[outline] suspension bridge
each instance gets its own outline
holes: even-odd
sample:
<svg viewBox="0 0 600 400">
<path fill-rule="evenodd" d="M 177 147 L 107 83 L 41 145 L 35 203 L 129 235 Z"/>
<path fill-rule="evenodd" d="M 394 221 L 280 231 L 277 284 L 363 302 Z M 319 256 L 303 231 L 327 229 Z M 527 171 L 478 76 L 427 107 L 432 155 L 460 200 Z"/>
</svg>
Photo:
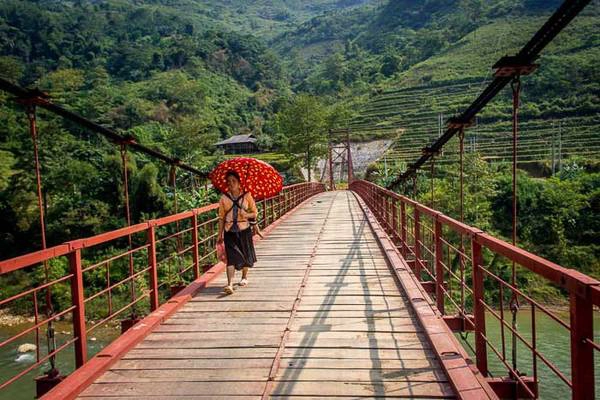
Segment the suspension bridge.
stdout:
<svg viewBox="0 0 600 400">
<path fill-rule="evenodd" d="M 126 152 L 135 151 L 168 163 L 174 180 L 178 169 L 205 179 L 204 172 L 56 105 L 45 94 L 0 80 L 0 88 L 14 95 L 27 112 L 33 145 L 41 227 L 45 226 L 37 140 L 36 110 L 40 107 L 109 139 L 121 148 L 127 226 L 117 230 L 48 247 L 42 230 L 42 250 L 0 262 L 0 275 L 45 272 L 44 283 L 0 298 L 0 308 L 17 304 L 30 306 L 35 322 L 0 343 L 4 349 L 33 334 L 37 345 L 35 362 L 0 383 L 0 392 L 49 363 L 50 370 L 35 379 L 38 396 L 44 399 L 157 398 L 247 399 L 454 398 L 465 399 L 538 398 L 549 374 L 574 399 L 593 399 L 598 389 L 594 368 L 600 345 L 594 338 L 594 312 L 600 304 L 600 282 L 575 270 L 562 267 L 518 247 L 515 229 L 511 244 L 464 223 L 462 213 L 464 192 L 460 184 L 461 218 L 454 219 L 430 207 L 390 190 L 399 185 L 407 185 L 418 169 L 434 159 L 453 136 L 459 136 L 461 173 L 464 134 L 478 112 L 508 84 L 513 88 L 512 153 L 515 197 L 520 78 L 534 72 L 536 56 L 589 2 L 567 0 L 515 57 L 503 57 L 496 65 L 495 79 L 464 112 L 448 121 L 447 130 L 422 150 L 420 157 L 387 188 L 354 177 L 348 130 L 331 133 L 327 183 L 307 182 L 285 187 L 280 194 L 259 202 L 259 221 L 265 237 L 255 237 L 258 261 L 251 274 L 249 287 L 238 287 L 232 297 L 223 295 L 225 265 L 214 260 L 218 221 L 215 204 L 132 225 L 128 204 Z M 534 299 L 517 286 L 517 275 L 525 271 L 561 289 L 569 305 L 567 316 Z M 544 352 L 537 327 L 541 318 L 552 321 L 566 338 L 567 363 Z M 92 357 L 89 346 L 92 333 L 110 321 L 121 321 L 121 335 Z M 51 292 L 58 287 L 67 287 L 71 305 L 60 310 L 52 307 Z M 348 190 L 335 190 L 334 163 L 343 163 L 348 177 Z M 75 369 L 65 376 L 55 362 L 69 350 L 74 352 Z M 513 268 L 507 280 L 489 266 L 489 259 L 502 259 Z M 72 323 L 72 334 L 57 340 L 53 325 L 61 318 Z M 87 313 L 94 302 L 105 302 L 107 313 L 101 320 L 90 321 Z M 70 266 L 67 275 L 50 277 L 47 266 L 62 262 Z M 97 276 L 106 276 L 105 288 L 93 291 L 85 283 Z M 166 279 L 173 274 L 192 282 L 184 287 Z M 527 315 L 528 333 L 516 319 L 523 311 Z M 114 299 L 124 287 L 129 294 L 125 304 Z M 473 342 L 458 340 L 457 333 L 471 333 Z M 499 327 L 499 339 L 488 333 L 492 323 Z M 494 301 L 485 295 L 489 288 L 500 294 Z M 513 228 L 516 224 L 516 196 L 513 200 Z M 115 269 L 121 269 L 121 279 L 113 279 Z M 333 139 L 339 133 L 346 134 L 345 141 Z M 46 351 L 40 350 L 45 335 Z"/>
</svg>

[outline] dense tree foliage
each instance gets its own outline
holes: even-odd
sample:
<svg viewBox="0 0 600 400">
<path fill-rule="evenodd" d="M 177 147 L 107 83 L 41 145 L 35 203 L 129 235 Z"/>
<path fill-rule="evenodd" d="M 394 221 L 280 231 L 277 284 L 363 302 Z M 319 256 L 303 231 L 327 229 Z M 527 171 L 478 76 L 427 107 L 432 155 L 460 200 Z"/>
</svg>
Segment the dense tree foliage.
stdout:
<svg viewBox="0 0 600 400">
<path fill-rule="evenodd" d="M 183 1 L 155 0 L 147 2 L 5 0 L 0 5 L 0 76 L 20 84 L 48 91 L 55 102 L 150 146 L 208 171 L 223 155 L 212 144 L 237 133 L 255 133 L 262 148 L 273 152 L 262 156 L 284 170 L 286 183 L 301 180 L 297 166 L 314 164 L 325 150 L 326 130 L 355 124 L 386 125 L 389 116 L 402 113 L 412 120 L 436 107 L 435 95 L 414 105 L 386 103 L 402 89 L 427 86 L 438 87 L 470 81 L 484 82 L 490 75 L 490 66 L 499 56 L 516 51 L 561 1 L 523 0 L 401 0 L 389 1 L 369 0 Z M 118 148 L 95 135 L 41 110 L 38 114 L 40 152 L 49 245 L 110 230 L 125 225 L 121 153 Z M 600 187 L 596 163 L 570 160 L 555 177 L 540 180 L 521 171 L 519 240 L 524 247 L 565 265 L 599 277 Z M 596 125 L 600 72 L 597 61 L 600 47 L 597 34 L 599 9 L 594 3 L 547 50 L 541 59 L 542 68 L 528 79 L 522 113 L 523 120 L 579 116 Z M 2 92 L 0 104 L 0 260 L 39 248 L 40 238 L 31 140 L 24 111 Z M 173 212 L 176 197 L 180 208 L 192 208 L 215 198 L 199 188 L 189 174 L 177 174 L 178 192 L 169 186 L 169 166 L 130 151 L 127 156 L 133 223 Z M 473 155 L 467 162 L 466 221 L 503 237 L 509 237 L 510 173 Z M 437 206 L 450 214 L 457 212 L 456 169 L 449 168 L 436 179 Z M 508 108 L 491 104 L 479 120 L 490 124 L 510 117 Z M 455 92 L 447 92 L 451 110 L 458 110 L 464 103 Z M 373 131 L 353 132 L 360 140 L 371 140 L 378 134 Z M 29 281 L 12 276 L 8 285 L 14 288 Z M 66 264 L 51 265 L 54 275 L 66 272 Z M 380 177 L 376 165 L 368 171 L 372 180 Z M 69 303 L 65 294 L 57 293 L 55 301 Z M 534 286 L 545 296 L 547 287 Z"/>
<path fill-rule="evenodd" d="M 277 116 L 277 127 L 286 151 L 292 156 L 299 154 L 305 155 L 306 161 L 305 166 L 308 171 L 308 177 L 310 180 L 312 167 L 316 159 L 325 154 L 325 145 L 326 137 L 325 133 L 326 125 L 326 121 L 323 106 L 315 97 L 304 95 L 299 95 L 293 99 L 290 103 L 285 105 L 281 112 Z"/>
<path fill-rule="evenodd" d="M 525 171 L 518 170 L 517 213 L 517 240 L 520 247 L 569 268 L 573 268 L 600 279 L 600 206 L 600 166 L 597 161 L 574 158 L 567 163 L 561 171 L 552 177 L 543 179 L 530 177 Z M 509 166 L 494 165 L 483 160 L 481 154 L 471 153 L 465 159 L 464 182 L 465 186 L 464 221 L 510 243 L 512 234 L 512 173 Z M 459 220 L 459 170 L 457 164 L 436 167 L 433 197 L 435 208 Z M 535 297 L 548 301 L 563 302 L 564 298 L 556 287 L 549 285 L 534 274 L 521 270 L 519 284 Z M 424 170 L 418 174 L 417 198 L 422 204 L 430 205 L 432 200 L 430 174 Z M 486 262 L 505 278 L 510 277 L 510 262 L 487 257 Z M 389 182 L 374 165 L 371 171 L 371 180 L 384 185 Z M 491 285 L 487 294 L 491 299 L 498 294 L 496 285 Z M 407 195 L 414 197 L 412 184 L 403 189 Z"/>
</svg>

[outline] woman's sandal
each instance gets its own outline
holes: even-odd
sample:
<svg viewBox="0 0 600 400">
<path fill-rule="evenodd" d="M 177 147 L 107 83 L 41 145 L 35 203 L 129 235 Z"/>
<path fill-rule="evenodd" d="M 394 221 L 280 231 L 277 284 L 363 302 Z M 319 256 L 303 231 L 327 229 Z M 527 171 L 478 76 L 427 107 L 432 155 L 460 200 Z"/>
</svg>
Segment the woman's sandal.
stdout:
<svg viewBox="0 0 600 400">
<path fill-rule="evenodd" d="M 248 285 L 248 280 L 246 278 L 242 279 L 239 283 L 239 286 L 243 287 Z"/>
<path fill-rule="evenodd" d="M 234 290 L 232 286 L 228 285 L 229 286 L 224 287 L 224 292 L 229 295 L 233 294 L 234 292 Z"/>
</svg>

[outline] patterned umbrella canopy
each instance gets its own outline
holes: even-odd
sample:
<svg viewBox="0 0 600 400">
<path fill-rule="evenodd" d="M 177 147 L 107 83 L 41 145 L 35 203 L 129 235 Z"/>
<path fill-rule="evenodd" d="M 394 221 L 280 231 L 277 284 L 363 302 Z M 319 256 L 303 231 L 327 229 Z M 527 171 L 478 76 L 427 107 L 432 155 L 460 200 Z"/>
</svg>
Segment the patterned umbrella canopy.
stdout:
<svg viewBox="0 0 600 400">
<path fill-rule="evenodd" d="M 212 182 L 213 186 L 223 192 L 227 192 L 227 184 L 225 176 L 228 171 L 232 170 L 237 172 L 240 176 L 242 191 L 246 192 L 250 192 L 255 199 L 259 200 L 273 196 L 280 192 L 283 186 L 283 180 L 275 168 L 263 161 L 252 158 L 239 157 L 224 161 L 217 166 L 209 175 Z"/>
</svg>

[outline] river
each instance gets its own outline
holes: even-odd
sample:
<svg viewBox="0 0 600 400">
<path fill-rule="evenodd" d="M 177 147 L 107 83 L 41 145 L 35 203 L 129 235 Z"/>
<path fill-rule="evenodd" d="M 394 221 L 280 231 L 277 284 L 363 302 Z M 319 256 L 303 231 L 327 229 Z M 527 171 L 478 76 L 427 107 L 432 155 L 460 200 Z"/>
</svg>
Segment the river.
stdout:
<svg viewBox="0 0 600 400">
<path fill-rule="evenodd" d="M 570 377 L 569 340 L 568 332 L 543 314 L 538 313 L 536 319 L 538 349 Z M 35 356 L 34 353 L 19 354 L 15 351 L 19 344 L 26 343 L 34 343 L 33 336 L 23 338 L 0 353 L 0 382 L 4 381 L 33 362 Z M 549 370 L 542 362 L 538 360 L 538 373 L 540 377 L 540 398 L 548 400 L 562 400 L 570 398 L 566 385 Z M 35 392 L 33 378 L 49 368 L 47 364 L 43 368 L 33 371 L 5 389 L 0 394 L 0 400 L 29 400 L 34 398 Z M 93 336 L 94 340 L 88 340 L 89 357 L 93 356 L 118 335 L 119 331 L 115 326 L 107 326 L 95 331 Z M 73 370 L 74 356 L 71 345 L 67 350 L 63 351 L 57 359 L 57 366 L 61 372 L 66 374 Z M 500 349 L 501 335 L 498 321 L 490 315 L 487 315 L 487 331 L 490 338 Z M 520 371 L 531 375 L 531 353 L 527 351 L 523 345 L 517 346 Z M 531 323 L 530 312 L 522 311 L 518 313 L 517 322 L 519 329 L 527 339 L 531 339 Z M 502 376 L 502 365 L 497 359 L 491 350 L 488 350 L 490 371 L 494 376 Z M 67 323 L 59 323 L 56 329 L 58 341 L 63 341 L 70 336 L 71 325 Z M 19 331 L 20 326 L 16 325 L 12 327 L 0 326 L 0 342 Z M 600 398 L 600 357 L 596 351 L 596 398 Z M 594 322 L 596 338 L 600 337 L 600 313 L 596 313 Z M 507 352 L 507 359 L 511 361 L 510 338 L 509 332 L 506 331 Z M 473 332 L 467 336 L 466 342 L 473 346 Z"/>
<path fill-rule="evenodd" d="M 536 312 L 536 318 L 537 348 L 539 352 L 551 361 L 562 372 L 571 380 L 570 353 L 570 336 L 568 331 L 558 323 L 541 312 Z M 539 381 L 540 399 L 551 400 L 563 400 L 571 398 L 568 386 L 539 359 L 537 360 Z M 532 360 L 531 351 L 518 341 L 517 348 L 517 367 L 520 372 L 532 377 Z M 501 334 L 499 320 L 489 313 L 486 316 L 486 328 L 487 336 L 501 354 Z M 522 310 L 517 315 L 517 330 L 526 340 L 531 341 L 531 310 Z M 488 362 L 490 373 L 495 377 L 505 376 L 506 369 L 493 351 L 488 346 Z M 505 329 L 506 357 L 508 364 L 512 366 L 512 339 L 510 330 Z M 600 398 L 600 356 L 596 350 L 595 355 L 596 387 L 596 398 Z M 474 345 L 474 333 L 467 335 L 466 345 L 460 334 L 456 334 L 463 343 L 463 347 L 473 354 L 471 350 Z M 594 331 L 597 342 L 600 337 L 600 313 L 594 312 Z M 564 321 L 569 321 L 568 312 L 555 312 Z M 510 314 L 505 314 L 505 318 L 510 319 Z"/>
<path fill-rule="evenodd" d="M 34 363 L 35 359 L 35 352 L 19 354 L 17 350 L 18 346 L 25 343 L 35 343 L 35 336 L 31 334 L 21 338 L 0 350 L 0 382 L 4 382 Z M 41 367 L 32 371 L 0 392 L 0 400 L 32 400 L 35 396 L 35 386 L 33 379 L 49 369 L 50 364 L 47 363 Z M 95 330 L 88 339 L 88 356 L 92 357 L 115 338 L 119 336 L 119 328 L 112 326 L 103 326 Z M 74 367 L 74 355 L 73 346 L 69 346 L 58 354 L 56 364 L 60 372 L 65 375 L 71 372 Z M 58 322 L 55 329 L 58 345 L 72 338 L 72 325 L 68 322 Z M 17 324 L 12 326 L 0 326 L 0 343 L 21 331 L 32 324 L 21 325 Z M 40 337 L 41 349 L 45 349 L 45 337 Z"/>
</svg>

